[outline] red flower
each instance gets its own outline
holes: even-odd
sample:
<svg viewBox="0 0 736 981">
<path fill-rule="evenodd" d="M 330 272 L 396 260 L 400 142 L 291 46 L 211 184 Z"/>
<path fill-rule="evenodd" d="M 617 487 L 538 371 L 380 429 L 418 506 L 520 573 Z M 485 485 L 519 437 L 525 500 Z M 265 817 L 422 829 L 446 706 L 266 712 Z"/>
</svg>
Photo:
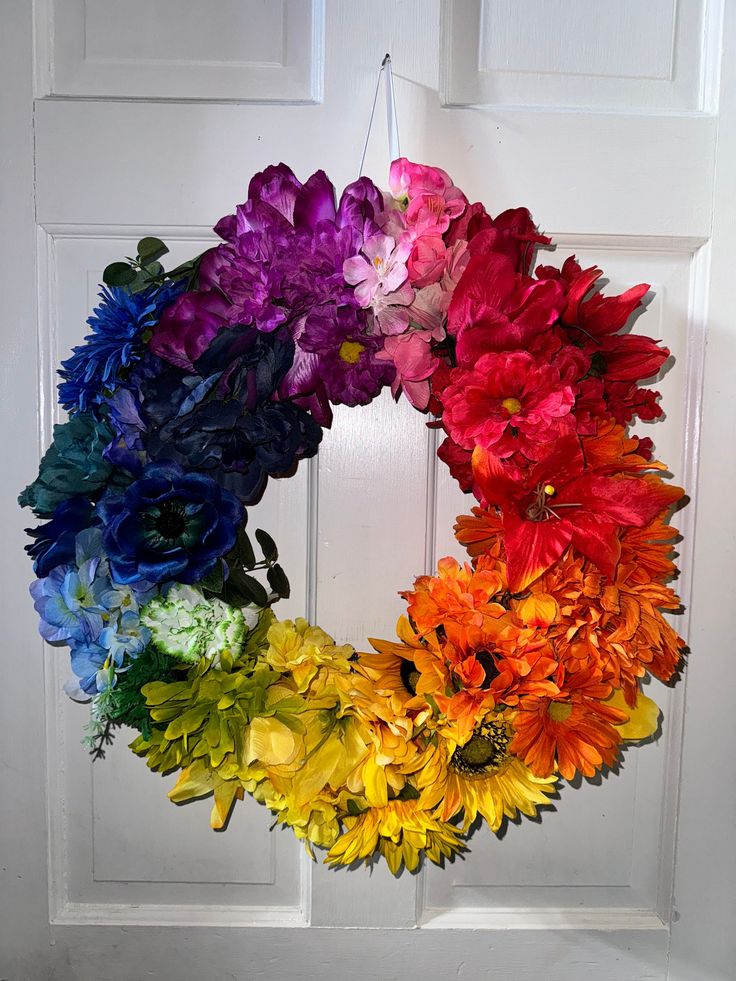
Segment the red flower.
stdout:
<svg viewBox="0 0 736 981">
<path fill-rule="evenodd" d="M 559 370 L 551 364 L 537 361 L 531 354 L 519 350 L 510 352 L 493 352 L 482 355 L 472 369 L 458 368 L 451 373 L 450 380 L 441 397 L 444 408 L 442 419 L 444 427 L 455 442 L 467 450 L 476 445 L 493 448 L 498 456 L 507 457 L 520 450 L 535 458 L 537 454 L 529 444 L 550 441 L 573 426 L 570 416 L 575 397 L 573 388 L 561 380 Z"/>
<path fill-rule="evenodd" d="M 611 477 L 612 464 L 607 465 L 605 475 L 586 469 L 580 441 L 576 436 L 564 436 L 556 440 L 524 479 L 512 475 L 497 456 L 480 446 L 473 451 L 474 491 L 483 504 L 501 508 L 506 552 L 509 587 L 512 592 L 520 592 L 557 561 L 570 544 L 608 576 L 613 578 L 620 554 L 619 529 L 626 526 L 643 527 L 683 495 L 682 489 L 664 484 L 656 477 L 631 476 L 621 473 Z M 640 472 L 652 464 L 621 460 L 620 469 Z"/>
<path fill-rule="evenodd" d="M 458 337 L 458 357 L 472 358 L 475 351 L 526 349 L 534 338 L 556 322 L 565 306 L 566 298 L 561 284 L 552 280 L 537 281 L 517 276 L 512 263 L 506 256 L 496 253 L 472 256 L 454 291 L 448 312 L 447 332 Z"/>
<path fill-rule="evenodd" d="M 472 491 L 474 480 L 471 459 L 471 451 L 460 448 L 448 435 L 437 449 L 437 455 L 448 467 L 452 476 L 458 483 L 464 494 Z"/>
<path fill-rule="evenodd" d="M 671 352 L 651 338 L 633 334 L 620 334 L 648 290 L 648 284 L 639 284 L 619 295 L 608 297 L 597 291 L 587 296 L 603 273 L 595 266 L 584 271 L 572 256 L 565 261 L 561 270 L 550 267 L 538 267 L 537 277 L 565 285 L 567 303 L 562 316 L 562 323 L 569 336 L 588 358 L 590 363 L 590 376 L 582 388 L 583 400 L 590 405 L 602 396 L 609 412 L 621 423 L 626 423 L 636 415 L 648 421 L 662 414 L 657 402 L 658 394 L 637 387 L 633 382 L 655 376 Z M 587 404 L 582 412 L 591 411 Z"/>
</svg>

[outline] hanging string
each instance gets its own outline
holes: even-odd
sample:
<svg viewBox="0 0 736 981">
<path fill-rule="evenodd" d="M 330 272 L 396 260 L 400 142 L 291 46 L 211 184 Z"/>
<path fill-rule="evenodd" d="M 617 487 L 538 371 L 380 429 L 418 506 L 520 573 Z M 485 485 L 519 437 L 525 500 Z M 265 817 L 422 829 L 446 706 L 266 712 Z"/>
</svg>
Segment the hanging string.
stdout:
<svg viewBox="0 0 736 981">
<path fill-rule="evenodd" d="M 362 175 L 363 169 L 376 108 L 382 75 L 385 75 L 385 87 L 389 154 L 391 162 L 400 156 L 400 147 L 393 77 L 390 54 L 386 53 L 379 69 L 373 101 L 359 168 L 358 177 Z"/>
</svg>

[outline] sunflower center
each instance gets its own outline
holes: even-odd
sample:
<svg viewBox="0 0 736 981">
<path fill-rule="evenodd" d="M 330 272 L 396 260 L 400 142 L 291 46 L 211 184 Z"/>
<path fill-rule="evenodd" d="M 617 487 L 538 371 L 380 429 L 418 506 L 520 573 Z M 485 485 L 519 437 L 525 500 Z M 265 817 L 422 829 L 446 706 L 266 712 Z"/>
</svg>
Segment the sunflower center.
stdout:
<svg viewBox="0 0 736 981">
<path fill-rule="evenodd" d="M 357 364 L 361 354 L 365 348 L 362 344 L 354 341 L 344 341 L 339 348 L 339 356 L 345 363 L 352 364 Z"/>
<path fill-rule="evenodd" d="M 469 741 L 463 746 L 457 748 L 453 754 L 450 763 L 451 767 L 457 771 L 468 774 L 487 774 L 498 768 L 508 757 L 508 745 L 511 740 L 505 722 L 484 722 L 475 729 Z"/>
<path fill-rule="evenodd" d="M 548 714 L 551 719 L 556 722 L 565 722 L 570 716 L 572 712 L 572 704 L 567 702 L 553 702 L 549 705 Z"/>
<path fill-rule="evenodd" d="M 417 694 L 416 687 L 420 677 L 420 673 L 412 660 L 402 658 L 400 668 L 400 676 L 406 690 L 413 696 Z"/>
<path fill-rule="evenodd" d="M 503 400 L 501 404 L 510 416 L 518 413 L 522 409 L 521 403 L 517 398 L 509 397 Z"/>
<path fill-rule="evenodd" d="M 487 690 L 493 682 L 494 678 L 498 676 L 499 672 L 496 662 L 491 653 L 486 650 L 475 651 L 475 659 L 480 664 L 483 669 L 486 677 L 480 686 L 481 690 Z"/>
<path fill-rule="evenodd" d="M 184 505 L 178 501 L 164 501 L 159 507 L 159 513 L 154 522 L 155 529 L 162 538 L 168 540 L 179 539 L 186 529 L 187 523 Z"/>
</svg>

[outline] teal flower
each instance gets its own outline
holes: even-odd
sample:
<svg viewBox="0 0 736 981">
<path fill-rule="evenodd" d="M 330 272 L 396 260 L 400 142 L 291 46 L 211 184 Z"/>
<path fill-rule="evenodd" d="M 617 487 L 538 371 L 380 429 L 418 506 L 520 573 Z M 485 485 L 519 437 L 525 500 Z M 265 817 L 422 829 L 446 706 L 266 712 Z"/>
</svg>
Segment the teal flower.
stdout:
<svg viewBox="0 0 736 981">
<path fill-rule="evenodd" d="M 55 425 L 53 442 L 42 458 L 38 476 L 19 496 L 18 500 L 21 507 L 30 507 L 38 516 L 51 516 L 59 504 L 77 495 L 93 497 L 110 482 L 121 485 L 121 471 L 115 471 L 103 455 L 106 448 L 114 438 L 114 434 L 107 422 L 95 419 L 90 413 L 77 413 L 65 423 Z M 123 477 L 123 482 L 130 482 Z"/>
</svg>

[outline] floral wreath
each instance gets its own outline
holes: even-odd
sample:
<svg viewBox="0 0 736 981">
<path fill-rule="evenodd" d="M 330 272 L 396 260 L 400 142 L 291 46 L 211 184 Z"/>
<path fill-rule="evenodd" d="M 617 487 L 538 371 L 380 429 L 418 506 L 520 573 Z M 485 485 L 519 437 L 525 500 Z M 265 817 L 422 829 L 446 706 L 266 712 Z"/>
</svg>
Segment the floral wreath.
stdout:
<svg viewBox="0 0 736 981">
<path fill-rule="evenodd" d="M 155 772 L 181 771 L 169 798 L 178 803 L 213 793 L 212 828 L 224 828 L 234 802 L 249 793 L 333 866 L 384 857 L 393 873 L 417 868 L 423 856 L 438 864 L 462 850 L 477 818 L 497 833 L 505 820 L 538 813 L 564 781 L 614 765 L 623 743 L 652 736 L 660 710 L 640 689 L 648 674 L 669 682 L 676 674 L 685 643 L 661 615 L 681 607 L 672 587 L 675 531 L 666 521 L 684 491 L 665 482 L 650 439 L 629 435 L 629 423 L 659 417 L 658 393 L 637 384 L 659 372 L 670 352 L 653 340 L 624 330 L 649 289 L 644 283 L 611 297 L 595 288 L 602 272 L 567 259 L 562 266 L 532 265 L 536 249 L 549 245 L 523 207 L 491 217 L 480 203 L 471 204 L 444 171 L 400 158 L 391 165 L 389 194 L 363 176 L 345 189 L 337 205 L 333 186 L 321 170 L 302 184 L 285 164 L 269 167 L 250 181 L 247 201 L 214 227 L 222 243 L 167 273 L 159 261 L 169 250 L 155 237 L 141 240 L 136 258 L 108 266 L 89 335 L 60 368 L 59 403 L 68 413 L 41 462 L 39 476 L 19 497 L 44 523 L 28 531 L 36 579 L 30 587 L 44 640 L 71 648 L 71 697 L 92 701 L 86 742 L 101 756 L 115 726 L 126 724 L 140 733 L 130 746 Z M 290 590 L 274 541 L 264 530 L 246 533 L 246 509 L 257 503 L 269 478 L 287 476 L 316 451 L 333 404 L 366 405 L 388 385 L 446 433 L 437 453 L 477 505 L 454 526 L 471 562 L 442 558 L 435 575 L 416 578 L 394 640 L 371 640 L 374 652 L 356 652 L 303 619 L 278 621 L 271 607 Z"/>
</svg>

